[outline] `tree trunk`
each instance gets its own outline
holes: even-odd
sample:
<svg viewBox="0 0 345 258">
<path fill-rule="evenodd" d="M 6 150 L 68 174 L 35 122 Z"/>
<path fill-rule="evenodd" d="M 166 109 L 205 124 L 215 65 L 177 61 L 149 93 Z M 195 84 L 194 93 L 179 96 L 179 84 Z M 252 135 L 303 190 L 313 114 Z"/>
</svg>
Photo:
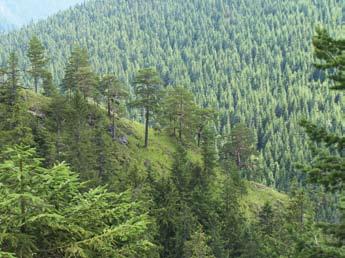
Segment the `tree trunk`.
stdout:
<svg viewBox="0 0 345 258">
<path fill-rule="evenodd" d="M 57 160 L 61 161 L 60 160 L 60 152 L 61 154 L 60 148 L 61 142 L 60 144 L 61 136 L 61 128 L 59 123 L 58 122 L 57 129 L 56 145 L 56 148 Z"/>
<path fill-rule="evenodd" d="M 37 75 L 34 79 L 35 89 L 35 93 L 38 93 L 38 79 Z"/>
<path fill-rule="evenodd" d="M 240 153 L 238 150 L 236 154 L 237 157 L 236 158 L 237 165 L 240 169 L 241 165 L 241 160 Z"/>
<path fill-rule="evenodd" d="M 22 196 L 20 198 L 20 203 L 21 219 L 21 223 L 20 230 L 21 234 L 25 234 L 26 230 L 26 215 L 25 217 L 26 209 L 26 204 L 25 200 L 23 196 L 24 192 L 24 186 L 23 182 L 24 178 L 23 161 L 24 160 L 20 160 L 19 168 L 20 170 L 20 192 Z"/>
<path fill-rule="evenodd" d="M 197 136 L 197 143 L 198 147 L 200 147 L 201 137 L 201 131 L 198 131 Z"/>
<path fill-rule="evenodd" d="M 144 147 L 147 148 L 148 146 L 148 137 L 149 121 L 149 110 L 150 109 L 146 108 L 145 119 L 145 143 Z"/>
<path fill-rule="evenodd" d="M 115 120 L 115 112 L 113 112 L 112 117 L 112 140 L 115 140 L 116 136 Z"/>
<path fill-rule="evenodd" d="M 108 96 L 108 101 L 107 99 L 108 105 L 107 110 L 109 119 L 111 116 L 111 106 L 110 99 Z"/>
</svg>

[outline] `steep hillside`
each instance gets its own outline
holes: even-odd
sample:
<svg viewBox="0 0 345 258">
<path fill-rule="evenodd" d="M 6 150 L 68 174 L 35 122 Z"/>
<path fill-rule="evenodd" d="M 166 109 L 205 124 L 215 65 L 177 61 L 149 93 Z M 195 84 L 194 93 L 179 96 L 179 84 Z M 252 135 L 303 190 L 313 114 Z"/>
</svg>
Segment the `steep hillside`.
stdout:
<svg viewBox="0 0 345 258">
<path fill-rule="evenodd" d="M 117 121 L 119 138 L 124 137 L 126 140 L 126 144 L 118 144 L 118 148 L 122 150 L 116 154 L 122 153 L 113 157 L 121 163 L 125 158 L 127 166 L 122 168 L 128 173 L 132 172 L 130 168 L 135 168 L 137 172 L 134 176 L 138 176 L 137 180 L 144 180 L 147 175 L 147 167 L 149 164 L 157 178 L 163 178 L 170 177 L 174 160 L 174 155 L 177 149 L 178 143 L 174 137 L 170 137 L 164 132 L 156 132 L 150 128 L 150 144 L 147 149 L 143 149 L 144 129 L 142 124 L 123 118 Z M 258 212 L 264 204 L 268 202 L 279 206 L 288 203 L 288 196 L 273 189 L 258 183 L 249 181 L 244 181 L 244 189 L 241 199 L 241 204 L 244 214 L 250 219 L 254 219 Z M 26 91 L 22 94 L 27 103 L 27 107 L 29 111 L 29 115 L 37 116 L 37 114 L 43 114 L 51 102 L 51 99 L 46 97 L 37 95 L 31 91 Z M 202 157 L 198 149 L 194 148 L 188 150 L 189 157 L 194 163 L 202 163 Z"/>
<path fill-rule="evenodd" d="M 28 62 L 25 58 L 26 45 L 30 37 L 35 34 L 44 42 L 50 56 L 55 79 L 59 84 L 63 75 L 63 69 L 72 47 L 76 45 L 87 47 L 94 68 L 100 72 L 114 72 L 129 84 L 138 68 L 146 66 L 156 66 L 167 84 L 176 84 L 187 85 L 193 92 L 198 102 L 205 106 L 211 106 L 220 110 L 219 132 L 225 135 L 238 120 L 244 122 L 251 127 L 257 137 L 257 144 L 265 178 L 263 183 L 287 190 L 293 177 L 303 178 L 294 168 L 294 162 L 309 160 L 310 156 L 303 131 L 298 124 L 301 118 L 305 117 L 323 124 L 332 130 L 339 132 L 344 125 L 335 122 L 342 114 L 343 105 L 336 94 L 327 92 L 327 83 L 322 81 L 323 76 L 312 68 L 311 39 L 316 25 L 322 23 L 332 31 L 340 27 L 344 20 L 345 1 L 332 0 L 299 0 L 295 1 L 279 0 L 235 1 L 225 0 L 203 1 L 199 0 L 135 1 L 105 0 L 93 1 L 8 35 L 0 39 L 0 62 L 4 63 L 10 49 L 19 53 L 23 68 L 27 68 Z M 327 117 L 327 122 L 321 122 L 321 118 Z"/>
</svg>

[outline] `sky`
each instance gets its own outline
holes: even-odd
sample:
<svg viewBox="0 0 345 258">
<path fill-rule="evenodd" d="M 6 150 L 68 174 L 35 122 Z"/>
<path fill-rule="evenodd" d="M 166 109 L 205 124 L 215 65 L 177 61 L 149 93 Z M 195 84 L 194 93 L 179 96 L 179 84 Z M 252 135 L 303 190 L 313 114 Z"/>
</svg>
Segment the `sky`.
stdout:
<svg viewBox="0 0 345 258">
<path fill-rule="evenodd" d="M 0 0 L 0 23 L 12 25 L 19 27 L 28 23 L 32 21 L 36 21 L 47 17 L 57 12 L 68 8 L 76 4 L 84 2 L 86 0 Z"/>
</svg>

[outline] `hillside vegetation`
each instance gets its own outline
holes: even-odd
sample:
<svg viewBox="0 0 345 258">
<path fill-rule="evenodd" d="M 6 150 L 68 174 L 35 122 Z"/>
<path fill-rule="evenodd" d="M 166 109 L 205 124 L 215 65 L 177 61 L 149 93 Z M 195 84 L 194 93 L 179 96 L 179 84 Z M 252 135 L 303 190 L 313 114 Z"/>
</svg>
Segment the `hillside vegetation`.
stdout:
<svg viewBox="0 0 345 258">
<path fill-rule="evenodd" d="M 64 66 L 73 46 L 77 45 L 88 48 L 92 65 L 96 71 L 103 73 L 113 72 L 127 83 L 132 83 L 134 73 L 142 66 L 155 66 L 166 84 L 186 86 L 191 90 L 199 104 L 220 110 L 220 117 L 217 127 L 219 133 L 226 135 L 237 122 L 243 122 L 254 131 L 264 173 L 263 183 L 285 190 L 289 189 L 292 177 L 303 178 L 294 168 L 293 163 L 310 159 L 311 154 L 305 144 L 306 140 L 298 123 L 304 117 L 322 124 L 334 131 L 340 131 L 343 125 L 335 122 L 341 116 L 343 105 L 336 93 L 329 93 L 323 82 L 324 75 L 312 69 L 313 60 L 310 41 L 316 24 L 322 24 L 333 31 L 343 32 L 338 29 L 344 21 L 344 2 L 334 0 L 300 0 L 296 1 L 276 0 L 265 1 L 261 0 L 229 1 L 225 0 L 195 1 L 170 0 L 166 1 L 93 1 L 2 37 L 0 41 L 0 62 L 4 63 L 9 50 L 17 50 L 23 69 L 29 65 L 26 57 L 27 41 L 36 34 L 43 42 L 47 50 L 52 56 L 50 64 L 56 82 L 60 84 L 64 74 Z M 138 114 L 131 110 L 131 115 L 139 119 Z"/>
<path fill-rule="evenodd" d="M 174 161 L 174 156 L 177 150 L 178 143 L 175 138 L 171 137 L 165 132 L 157 132 L 150 128 L 150 146 L 143 151 L 142 146 L 144 138 L 144 129 L 143 125 L 137 122 L 129 120 L 125 118 L 121 118 L 118 122 L 119 137 L 124 136 L 128 139 L 128 143 L 122 145 L 118 143 L 120 150 L 126 156 L 114 156 L 115 159 L 121 159 L 126 157 L 131 167 L 135 167 L 138 171 L 139 181 L 146 177 L 148 161 L 153 171 L 158 172 L 157 177 L 162 178 L 170 177 Z M 243 184 L 244 189 L 241 201 L 244 210 L 243 211 L 250 220 L 254 218 L 266 202 L 283 206 L 288 204 L 288 196 L 271 188 L 255 182 L 248 181 Z M 30 91 L 26 91 L 22 94 L 27 104 L 28 110 L 33 110 L 40 114 L 44 113 L 52 99 L 48 97 L 40 96 Z M 201 149 L 191 148 L 187 151 L 190 159 L 197 163 L 202 163 Z M 35 115 L 35 113 L 29 112 L 30 116 Z M 129 170 L 126 167 L 122 169 Z"/>
<path fill-rule="evenodd" d="M 345 9 L 343 1 L 329 0 L 266 1 L 232 0 L 153 1 L 94 0 L 0 37 L 0 257 L 13 258 L 96 258 L 345 258 L 343 193 L 345 186 L 345 144 L 342 93 L 345 89 L 345 43 L 342 27 Z M 325 26 L 316 26 L 321 21 Z"/>
</svg>

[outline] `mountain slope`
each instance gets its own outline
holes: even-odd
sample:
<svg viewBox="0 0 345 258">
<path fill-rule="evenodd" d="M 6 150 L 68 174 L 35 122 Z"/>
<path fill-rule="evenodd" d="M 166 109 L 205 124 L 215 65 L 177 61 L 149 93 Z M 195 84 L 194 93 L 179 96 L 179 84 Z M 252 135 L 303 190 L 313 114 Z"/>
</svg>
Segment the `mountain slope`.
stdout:
<svg viewBox="0 0 345 258">
<path fill-rule="evenodd" d="M 118 150 L 120 150 L 114 157 L 120 163 L 126 163 L 122 169 L 127 174 L 132 173 L 131 169 L 135 167 L 136 173 L 132 175 L 132 180 L 144 181 L 147 176 L 147 169 L 148 163 L 156 178 L 165 178 L 170 177 L 173 170 L 174 155 L 179 144 L 174 137 L 169 137 L 165 131 L 159 132 L 150 129 L 150 144 L 148 148 L 143 151 L 144 131 L 144 127 L 142 124 L 129 120 L 125 118 L 121 118 L 116 122 L 118 127 L 117 133 L 119 138 L 124 137 L 128 144 L 118 144 Z M 257 214 L 260 210 L 267 202 L 278 207 L 286 206 L 289 200 L 287 195 L 274 189 L 252 181 L 244 181 L 244 191 L 241 196 L 241 208 L 247 218 L 251 220 L 255 219 Z M 49 98 L 36 94 L 31 91 L 24 91 L 23 95 L 29 111 L 29 115 L 44 114 L 52 100 Z M 198 163 L 202 166 L 202 156 L 199 149 L 195 147 L 188 149 L 188 156 L 193 162 Z M 218 180 L 216 181 L 221 181 L 222 174 L 216 168 Z"/>
<path fill-rule="evenodd" d="M 51 65 L 56 81 L 61 82 L 64 66 L 72 47 L 77 44 L 88 48 L 94 68 L 100 72 L 114 72 L 130 84 L 136 71 L 142 66 L 157 66 L 166 84 L 180 84 L 188 86 L 200 104 L 213 107 L 220 110 L 220 119 L 217 125 L 220 133 L 227 134 L 235 123 L 242 121 L 252 128 L 256 135 L 263 177 L 262 182 L 280 189 L 288 189 L 292 177 L 303 178 L 294 168 L 294 162 L 309 160 L 310 155 L 303 132 L 298 123 L 303 116 L 321 123 L 321 118 L 327 117 L 326 126 L 335 131 L 340 131 L 345 125 L 335 123 L 342 114 L 343 105 L 335 93 L 329 93 L 322 76 L 312 68 L 312 51 L 310 42 L 316 25 L 321 22 L 332 30 L 337 29 L 344 20 L 345 2 L 333 0 L 306 0 L 288 1 L 284 0 L 254 1 L 250 0 L 238 1 L 219 0 L 209 1 L 194 0 L 190 1 L 177 0 L 157 1 L 119 1 L 107 0 L 90 2 L 8 35 L 0 39 L 0 62 L 4 63 L 10 48 L 14 49 L 19 53 L 23 68 L 27 67 L 29 61 L 25 58 L 26 44 L 32 35 L 37 34 L 44 43 L 51 59 Z"/>
</svg>

